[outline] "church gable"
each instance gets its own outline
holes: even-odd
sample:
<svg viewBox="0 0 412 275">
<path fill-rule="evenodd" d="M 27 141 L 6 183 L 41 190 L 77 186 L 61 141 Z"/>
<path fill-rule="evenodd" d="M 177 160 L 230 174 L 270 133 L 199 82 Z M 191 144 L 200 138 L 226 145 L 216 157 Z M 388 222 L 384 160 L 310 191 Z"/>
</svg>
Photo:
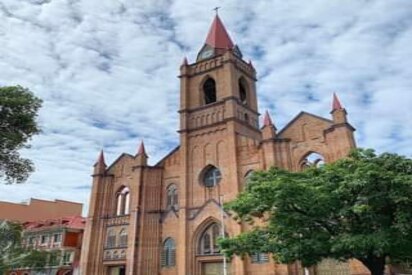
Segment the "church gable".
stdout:
<svg viewBox="0 0 412 275">
<path fill-rule="evenodd" d="M 179 165 L 180 163 L 180 156 L 179 152 L 180 146 L 177 146 L 171 151 L 162 159 L 157 163 L 155 165 L 156 167 L 160 166 L 163 167 Z"/>
<path fill-rule="evenodd" d="M 125 153 L 123 153 L 107 168 L 107 172 L 116 176 L 117 177 L 122 176 L 125 172 L 130 173 L 130 172 L 132 168 L 135 157 L 129 154 Z"/>
<path fill-rule="evenodd" d="M 316 140 L 322 142 L 324 141 L 324 130 L 328 129 L 333 125 L 333 121 L 305 112 L 301 112 L 281 130 L 278 134 L 278 138 L 286 139 L 290 139 L 291 141 L 298 142 L 309 141 Z"/>
</svg>

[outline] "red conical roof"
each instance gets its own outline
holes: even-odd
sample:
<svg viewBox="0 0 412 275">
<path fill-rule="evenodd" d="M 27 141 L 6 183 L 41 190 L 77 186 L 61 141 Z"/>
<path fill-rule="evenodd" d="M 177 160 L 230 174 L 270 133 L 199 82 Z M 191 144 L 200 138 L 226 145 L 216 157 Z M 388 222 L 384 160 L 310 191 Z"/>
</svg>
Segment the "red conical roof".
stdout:
<svg viewBox="0 0 412 275">
<path fill-rule="evenodd" d="M 209 30 L 209 32 L 206 39 L 205 44 L 207 44 L 214 48 L 226 49 L 230 49 L 234 47 L 234 45 L 232 41 L 223 24 L 218 15 L 216 15 Z"/>
<path fill-rule="evenodd" d="M 332 111 L 337 110 L 343 109 L 343 108 L 340 102 L 338 97 L 337 96 L 335 92 L 333 95 L 333 100 Z"/>
<path fill-rule="evenodd" d="M 140 154 L 146 155 L 144 144 L 144 142 L 142 141 L 139 147 L 137 155 L 142 155 Z"/>
<path fill-rule="evenodd" d="M 273 125 L 272 120 L 268 111 L 266 110 L 263 121 L 263 126 L 268 126 Z"/>
</svg>

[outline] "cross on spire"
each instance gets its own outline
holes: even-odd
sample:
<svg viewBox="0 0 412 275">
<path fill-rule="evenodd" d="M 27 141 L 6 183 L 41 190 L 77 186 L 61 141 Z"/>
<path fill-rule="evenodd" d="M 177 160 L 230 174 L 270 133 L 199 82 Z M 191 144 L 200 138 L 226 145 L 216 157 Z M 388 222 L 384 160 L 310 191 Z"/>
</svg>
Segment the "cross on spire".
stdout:
<svg viewBox="0 0 412 275">
<path fill-rule="evenodd" d="M 213 9 L 215 12 L 217 16 L 218 14 L 218 10 L 222 7 L 216 7 Z"/>
</svg>

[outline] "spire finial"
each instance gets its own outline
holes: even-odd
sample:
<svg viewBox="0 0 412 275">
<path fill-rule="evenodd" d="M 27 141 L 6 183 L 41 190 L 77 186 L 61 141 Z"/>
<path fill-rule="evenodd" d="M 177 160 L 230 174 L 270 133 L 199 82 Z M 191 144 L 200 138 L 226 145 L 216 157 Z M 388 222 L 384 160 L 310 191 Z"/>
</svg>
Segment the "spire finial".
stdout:
<svg viewBox="0 0 412 275">
<path fill-rule="evenodd" d="M 216 15 L 217 17 L 218 15 L 218 10 L 222 7 L 215 7 L 213 10 L 215 11 Z"/>
<path fill-rule="evenodd" d="M 266 110 L 263 122 L 263 126 L 266 127 L 264 126 L 269 126 L 273 125 L 272 120 L 268 111 L 269 110 Z"/>
<path fill-rule="evenodd" d="M 334 91 L 333 96 L 333 98 L 332 111 L 339 110 L 343 109 L 343 108 L 338 97 L 336 93 Z"/>
</svg>

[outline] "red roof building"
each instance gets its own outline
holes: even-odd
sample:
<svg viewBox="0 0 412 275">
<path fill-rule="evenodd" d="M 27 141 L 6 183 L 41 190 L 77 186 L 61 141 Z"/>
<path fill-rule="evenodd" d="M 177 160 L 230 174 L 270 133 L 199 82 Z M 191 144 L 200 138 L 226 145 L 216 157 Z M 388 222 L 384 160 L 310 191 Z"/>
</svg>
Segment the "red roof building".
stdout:
<svg viewBox="0 0 412 275">
<path fill-rule="evenodd" d="M 66 217 L 23 223 L 23 233 L 22 244 L 24 248 L 31 249 L 52 251 L 56 252 L 56 257 L 49 260 L 49 264 L 46 268 L 47 274 L 60 275 L 67 275 L 76 274 L 78 271 L 80 256 L 82 240 L 86 219 L 80 216 L 68 216 Z M 31 270 L 22 268 L 24 269 L 12 270 L 8 275 L 25 275 L 30 274 Z"/>
</svg>

